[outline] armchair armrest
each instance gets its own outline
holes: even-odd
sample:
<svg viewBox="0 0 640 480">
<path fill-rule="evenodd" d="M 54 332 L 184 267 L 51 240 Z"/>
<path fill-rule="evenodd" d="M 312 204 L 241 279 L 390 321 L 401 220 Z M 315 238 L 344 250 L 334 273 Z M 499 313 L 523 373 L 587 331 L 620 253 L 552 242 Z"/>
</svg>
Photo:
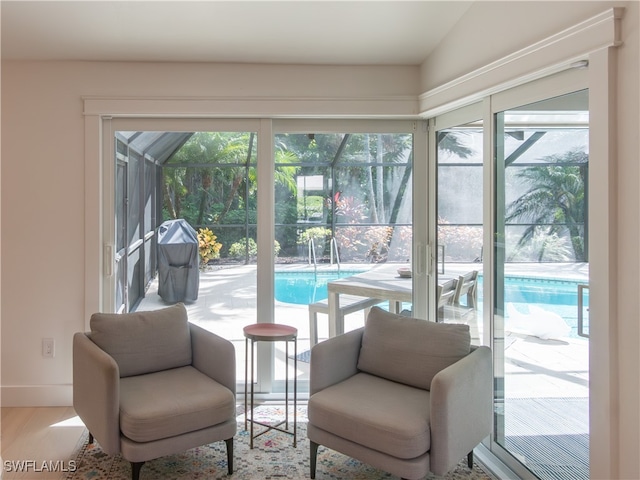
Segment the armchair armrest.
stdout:
<svg viewBox="0 0 640 480">
<path fill-rule="evenodd" d="M 487 346 L 473 347 L 470 354 L 436 374 L 431 383 L 430 397 L 431 419 L 431 471 L 437 475 L 444 475 L 487 436 L 491 433 L 492 423 L 492 391 L 493 387 L 491 350 Z"/>
<path fill-rule="evenodd" d="M 364 328 L 360 328 L 341 335 L 336 336 L 315 345 L 311 350 L 310 391 L 310 395 L 330 386 L 346 379 L 354 375 L 358 372 L 357 366 Z"/>
<path fill-rule="evenodd" d="M 196 369 L 225 386 L 235 394 L 236 392 L 236 363 L 235 348 L 231 342 L 190 322 L 189 326 L 191 331 L 192 351 L 192 364 Z"/>
<path fill-rule="evenodd" d="M 119 369 L 116 361 L 99 347 L 83 332 L 79 332 L 74 335 L 73 342 L 73 405 L 76 412 L 90 432 L 97 440 L 105 452 L 109 454 L 120 453 L 119 401 Z"/>
</svg>

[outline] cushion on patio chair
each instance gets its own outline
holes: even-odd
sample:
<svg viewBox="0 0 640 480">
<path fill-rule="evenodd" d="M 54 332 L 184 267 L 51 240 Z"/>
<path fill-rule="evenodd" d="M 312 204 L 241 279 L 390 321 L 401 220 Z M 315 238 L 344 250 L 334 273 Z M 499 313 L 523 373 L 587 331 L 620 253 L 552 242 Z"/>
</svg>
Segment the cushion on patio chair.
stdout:
<svg viewBox="0 0 640 480">
<path fill-rule="evenodd" d="M 169 307 L 153 311 L 132 312 L 125 315 L 98 313 L 93 314 L 90 320 L 91 340 L 114 358 L 119 368 L 121 378 L 190 365 L 192 361 L 191 339 L 186 308 L 180 303 Z"/>
<path fill-rule="evenodd" d="M 233 417 L 235 410 L 235 397 L 231 391 L 191 366 L 187 366 L 141 376 L 123 378 L 120 383 L 120 429 L 125 436 L 137 442 L 146 442 L 174 436 L 222 423 Z M 149 398 L 154 398 L 153 402 L 149 404 Z"/>
<path fill-rule="evenodd" d="M 359 373 L 340 383 L 317 393 L 310 398 L 309 420 L 316 426 L 350 441 L 399 458 L 413 458 L 422 454 L 430 449 L 429 396 L 428 391 L 396 383 L 365 373 Z"/>
<path fill-rule="evenodd" d="M 378 307 L 374 307 L 369 314 L 363 336 L 361 349 L 357 366 L 359 370 L 391 380 L 424 389 L 429 390 L 434 376 L 440 371 L 468 355 L 470 351 L 470 333 L 469 326 L 464 324 L 449 324 L 428 322 L 424 320 L 386 312 Z"/>
</svg>

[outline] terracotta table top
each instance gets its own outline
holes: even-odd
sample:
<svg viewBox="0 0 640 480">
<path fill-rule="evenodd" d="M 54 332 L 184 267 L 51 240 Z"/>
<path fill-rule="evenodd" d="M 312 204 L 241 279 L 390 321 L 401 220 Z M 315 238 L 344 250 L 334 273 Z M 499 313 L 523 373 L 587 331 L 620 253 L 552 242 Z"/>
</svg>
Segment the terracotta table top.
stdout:
<svg viewBox="0 0 640 480">
<path fill-rule="evenodd" d="M 297 336 L 297 329 L 293 327 L 286 325 L 270 323 L 258 323 L 244 327 L 243 331 L 246 338 L 256 341 L 283 341 L 294 340 Z"/>
</svg>

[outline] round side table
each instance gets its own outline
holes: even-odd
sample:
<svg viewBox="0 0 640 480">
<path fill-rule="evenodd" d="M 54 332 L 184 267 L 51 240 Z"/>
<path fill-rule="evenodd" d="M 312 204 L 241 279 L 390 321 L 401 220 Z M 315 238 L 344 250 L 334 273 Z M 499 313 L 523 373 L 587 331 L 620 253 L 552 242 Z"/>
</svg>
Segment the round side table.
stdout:
<svg viewBox="0 0 640 480">
<path fill-rule="evenodd" d="M 253 449 L 253 442 L 255 438 L 273 429 L 293 436 L 293 447 L 297 447 L 297 437 L 296 433 L 297 421 L 296 417 L 297 401 L 297 375 L 294 373 L 293 400 L 293 431 L 289 430 L 288 414 L 289 398 L 289 377 L 288 373 L 289 359 L 289 341 L 294 343 L 294 371 L 297 372 L 297 329 L 286 325 L 270 323 L 257 323 L 244 327 L 245 345 L 245 390 L 244 395 L 245 417 L 245 431 L 247 427 L 247 421 L 251 423 L 250 440 L 250 448 Z M 279 423 L 271 425 L 254 420 L 253 410 L 254 406 L 254 344 L 261 341 L 267 342 L 285 341 L 285 419 Z M 249 361 L 251 365 L 250 408 L 251 414 L 249 420 L 247 415 L 248 411 L 247 399 L 248 379 L 248 369 Z M 254 436 L 254 423 L 268 428 Z M 286 425 L 284 429 L 280 428 L 282 424 Z M 251 350 L 251 356 L 249 360 L 249 350 Z M 249 339 L 252 343 L 249 348 Z"/>
</svg>

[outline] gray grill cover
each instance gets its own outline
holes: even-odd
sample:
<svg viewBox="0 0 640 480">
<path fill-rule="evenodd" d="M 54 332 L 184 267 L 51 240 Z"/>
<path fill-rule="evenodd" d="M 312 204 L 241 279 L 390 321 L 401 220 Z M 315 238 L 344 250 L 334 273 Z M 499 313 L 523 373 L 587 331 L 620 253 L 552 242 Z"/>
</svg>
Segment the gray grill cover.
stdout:
<svg viewBox="0 0 640 480">
<path fill-rule="evenodd" d="M 199 281 L 199 253 L 197 233 L 184 219 L 178 219 L 165 222 L 159 226 L 158 235 L 158 273 L 159 277 L 158 288 L 158 295 L 168 303 L 184 302 L 192 302 L 198 299 Z"/>
</svg>

